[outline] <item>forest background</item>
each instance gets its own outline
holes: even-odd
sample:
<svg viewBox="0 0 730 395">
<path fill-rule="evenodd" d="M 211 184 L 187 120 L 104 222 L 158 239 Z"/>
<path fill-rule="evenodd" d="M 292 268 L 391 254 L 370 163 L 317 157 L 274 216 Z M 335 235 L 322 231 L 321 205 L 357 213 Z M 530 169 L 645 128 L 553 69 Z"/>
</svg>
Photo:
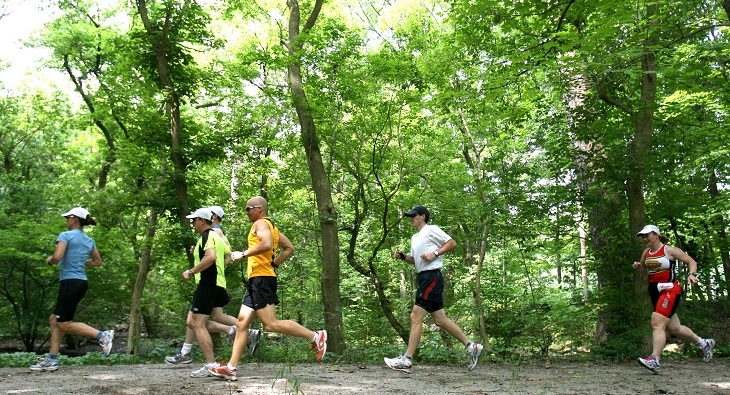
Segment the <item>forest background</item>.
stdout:
<svg viewBox="0 0 730 395">
<path fill-rule="evenodd" d="M 631 268 L 644 248 L 635 234 L 646 223 L 656 224 L 699 263 L 700 283 L 689 287 L 684 264 L 678 270 L 686 294 L 678 314 L 699 335 L 718 339 L 718 357 L 728 353 L 730 246 L 728 242 L 730 110 L 730 1 L 650 1 L 386 1 L 108 1 L 65 0 L 36 2 L 54 17 L 25 41 L 28 46 L 50 50 L 44 65 L 22 82 L 0 81 L 0 231 L 0 316 L 0 339 L 19 341 L 27 352 L 41 352 L 48 347 L 48 319 L 58 287 L 58 268 L 43 265 L 64 225 L 60 214 L 77 204 L 89 209 L 100 225 L 85 230 L 96 240 L 105 266 L 88 270 L 91 287 L 75 318 L 100 328 L 112 327 L 126 335 L 119 353 L 160 361 L 183 336 L 185 316 L 194 287 L 180 277 L 193 260 L 187 249 L 196 237 L 185 214 L 216 203 L 226 210 L 223 226 L 235 250 L 244 249 L 249 225 L 243 211 L 247 198 L 258 195 L 268 198 L 272 218 L 298 249 L 279 271 L 279 316 L 329 331 L 331 358 L 376 362 L 403 351 L 415 286 L 413 268 L 392 257 L 395 249 L 408 249 L 413 229 L 401 216 L 415 204 L 426 204 L 435 222 L 456 240 L 459 248 L 445 257 L 447 311 L 475 341 L 484 342 L 494 358 L 562 357 L 627 359 L 648 352 L 651 341 L 646 277 Z M 459 362 L 464 350 L 429 322 L 418 358 L 427 362 Z M 310 360 L 307 343 L 267 334 L 260 358 Z M 244 266 L 233 263 L 227 273 L 232 301 L 228 313 L 235 315 L 243 294 Z M 63 73 L 65 85 L 44 78 L 49 69 Z M 13 1 L 1 0 L 3 18 L 12 11 Z M 679 351 L 696 357 L 695 348 L 679 346 Z M 81 339 L 67 338 L 69 350 Z M 3 69 L 15 60 L 2 58 Z"/>
</svg>

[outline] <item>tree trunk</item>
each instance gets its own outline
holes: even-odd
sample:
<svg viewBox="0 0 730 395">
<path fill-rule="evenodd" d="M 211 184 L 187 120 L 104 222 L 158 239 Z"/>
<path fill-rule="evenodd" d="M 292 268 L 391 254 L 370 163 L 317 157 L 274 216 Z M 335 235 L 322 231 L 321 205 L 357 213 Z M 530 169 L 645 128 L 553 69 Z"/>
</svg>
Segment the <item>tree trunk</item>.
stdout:
<svg viewBox="0 0 730 395">
<path fill-rule="evenodd" d="M 587 303 L 589 300 L 590 293 L 589 292 L 588 269 L 587 264 L 587 235 L 585 229 L 585 223 L 581 221 L 578 226 L 580 242 L 581 264 L 581 275 L 583 294 L 583 301 Z M 582 218 L 582 207 L 579 212 L 579 217 Z"/>
<path fill-rule="evenodd" d="M 147 227 L 142 246 L 140 257 L 140 262 L 137 276 L 131 297 L 131 304 L 129 324 L 127 354 L 137 354 L 139 350 L 139 339 L 141 332 L 142 323 L 141 306 L 141 301 L 148 273 L 151 267 L 151 252 L 156 231 L 158 217 L 156 209 L 152 209 L 148 212 L 147 221 Z"/>
<path fill-rule="evenodd" d="M 599 98 L 605 102 L 626 113 L 634 119 L 634 135 L 629 147 L 627 168 L 630 172 L 625 182 L 625 190 L 629 208 L 629 226 L 631 234 L 638 232 L 645 224 L 645 206 L 643 186 L 643 171 L 647 154 L 653 135 L 653 116 L 656 104 L 657 78 L 657 60 L 655 51 L 655 46 L 658 41 L 658 31 L 656 14 L 658 6 L 656 2 L 647 2 L 646 7 L 646 27 L 645 38 L 642 45 L 641 65 L 642 69 L 641 88 L 638 110 L 633 110 L 625 104 L 608 94 L 604 86 L 599 82 L 597 88 Z M 634 294 L 634 300 L 640 311 L 645 312 L 650 311 L 650 304 L 646 286 L 646 278 L 644 274 L 637 270 L 633 272 Z M 645 314 L 640 314 L 635 317 L 637 327 L 649 327 Z M 651 350 L 651 334 L 648 330 L 642 340 L 644 351 Z M 637 237 L 631 237 L 631 243 L 634 250 L 642 251 L 643 247 Z M 636 259 L 625 258 L 619 258 L 631 262 Z M 615 260 L 616 256 L 611 257 Z"/>
<path fill-rule="evenodd" d="M 477 188 L 480 200 L 485 206 L 490 204 L 484 190 L 485 180 L 483 176 L 480 150 L 477 145 L 468 123 L 464 115 L 462 103 L 458 101 L 459 130 L 464 135 L 465 141 L 463 153 L 466 162 L 472 170 L 474 174 L 474 182 Z M 486 351 L 492 353 L 492 348 L 487 338 L 486 325 L 483 305 L 481 295 L 481 275 L 486 257 L 487 246 L 487 242 L 489 234 L 489 229 L 486 224 L 488 222 L 487 218 L 481 218 L 481 223 L 479 249 L 479 260 L 477 263 L 477 272 L 475 278 L 474 291 L 475 307 L 478 312 L 479 329 L 482 342 Z"/>
<path fill-rule="evenodd" d="M 105 188 L 110 170 L 112 165 L 116 159 L 116 148 L 114 138 L 108 127 L 100 120 L 95 108 L 93 101 L 84 88 L 83 83 L 83 79 L 77 77 L 73 72 L 69 63 L 69 54 L 63 55 L 63 66 L 74 85 L 76 90 L 80 94 L 92 117 L 94 123 L 99 129 L 105 137 L 108 146 L 108 150 L 105 159 L 101 161 L 101 166 L 99 176 L 98 187 L 100 190 Z"/>
<path fill-rule="evenodd" d="M 191 223 L 186 217 L 189 211 L 186 177 L 187 163 L 181 155 L 182 142 L 181 131 L 182 131 L 180 109 L 180 103 L 176 88 L 169 70 L 167 54 L 169 43 L 169 33 L 173 16 L 168 12 L 165 16 L 163 29 L 159 32 L 150 21 L 146 5 L 146 0 L 137 0 L 138 12 L 148 35 L 149 40 L 156 57 L 156 62 L 162 88 L 166 95 L 166 107 L 170 120 L 170 153 L 174 168 L 173 176 L 178 204 L 177 209 L 177 216 L 183 231 L 183 237 L 182 246 L 187 256 L 189 267 L 193 266 L 194 259 L 189 247 L 195 242 L 191 232 Z"/>
<path fill-rule="evenodd" d="M 390 324 L 406 344 L 408 343 L 409 333 L 410 327 L 404 327 L 396 317 L 390 302 L 385 294 L 385 288 L 382 283 L 380 278 L 376 273 L 373 266 L 371 265 L 368 270 L 361 273 L 366 276 L 369 275 L 363 273 L 371 273 L 371 278 L 372 278 L 378 300 L 384 315 Z"/>
<path fill-rule="evenodd" d="M 726 228 L 726 220 L 722 214 L 717 214 L 712 222 L 717 233 L 718 241 L 718 248 L 721 258 L 725 275 L 724 283 L 718 275 L 718 282 L 722 282 L 723 287 L 726 295 L 730 295 L 730 250 Z M 717 177 L 714 168 L 710 174 L 708 185 L 710 195 L 713 201 L 719 198 L 720 194 L 717 184 Z M 730 0 L 729 0 L 725 3 L 730 3 Z"/>
<path fill-rule="evenodd" d="M 317 203 L 317 207 L 322 239 L 322 276 L 321 280 L 325 327 L 329 331 L 328 346 L 333 352 L 341 354 L 345 349 L 344 327 L 341 309 L 338 228 L 338 215 L 331 196 L 331 186 L 322 161 L 318 138 L 312 113 L 303 87 L 300 67 L 303 44 L 300 34 L 300 22 L 301 18 L 298 0 L 288 0 L 289 13 L 288 50 L 291 57 L 288 67 L 288 79 L 290 91 L 301 129 L 301 139 L 306 154 L 307 162 Z M 315 25 L 323 0 L 317 0 L 313 10 L 303 29 L 305 34 Z"/>
<path fill-rule="evenodd" d="M 477 263 L 477 269 L 475 277 L 475 288 L 474 290 L 475 306 L 478 312 L 478 319 L 480 336 L 485 349 L 490 354 L 493 350 L 491 345 L 488 341 L 486 328 L 485 311 L 483 307 L 481 296 L 481 274 L 483 270 L 486 256 L 488 229 L 485 225 L 483 228 L 483 233 L 479 245 L 479 259 Z"/>
<path fill-rule="evenodd" d="M 632 235 L 639 231 L 646 223 L 643 184 L 643 172 L 645 159 L 653 136 L 653 116 L 656 104 L 657 78 L 657 60 L 654 48 L 658 40 L 655 16 L 658 6 L 656 2 L 647 2 L 646 9 L 649 30 L 643 45 L 641 93 L 640 98 L 640 108 L 636 114 L 635 131 L 630 147 L 628 166 L 630 174 L 626 184 L 629 209 L 629 220 L 630 230 Z M 634 270 L 635 302 L 645 311 L 650 311 L 650 301 L 648 295 L 645 275 L 640 270 Z M 652 340 L 650 331 L 642 338 L 646 352 L 651 349 Z M 632 236 L 636 250 L 643 250 L 640 240 Z M 645 320 L 643 326 L 646 326 Z"/>
<path fill-rule="evenodd" d="M 555 228 L 554 242 L 555 248 L 556 278 L 558 286 L 562 288 L 563 276 L 562 270 L 563 272 L 561 249 L 561 242 L 560 225 L 556 223 Z"/>
</svg>

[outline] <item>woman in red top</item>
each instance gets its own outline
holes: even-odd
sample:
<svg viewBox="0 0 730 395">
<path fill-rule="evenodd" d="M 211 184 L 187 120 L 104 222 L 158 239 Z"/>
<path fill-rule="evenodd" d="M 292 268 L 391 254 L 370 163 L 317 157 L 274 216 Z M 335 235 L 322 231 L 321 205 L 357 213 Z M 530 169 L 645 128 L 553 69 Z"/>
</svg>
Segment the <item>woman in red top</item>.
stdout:
<svg viewBox="0 0 730 395">
<path fill-rule="evenodd" d="M 688 265 L 690 272 L 687 280 L 692 284 L 698 282 L 696 261 L 680 249 L 665 244 L 668 240 L 667 236 L 661 235 L 658 227 L 654 225 L 647 225 L 636 235 L 642 238 L 648 248 L 643 253 L 640 261 L 632 263 L 634 268 L 644 270 L 648 275 L 648 287 L 654 310 L 651 317 L 651 323 L 653 331 L 653 353 L 647 357 L 638 360 L 641 365 L 657 373 L 660 367 L 660 357 L 666 342 L 666 329 L 679 338 L 697 345 L 703 353 L 703 361 L 707 363 L 711 360 L 715 343 L 714 339 L 703 339 L 698 336 L 689 328 L 681 324 L 676 311 L 682 296 L 682 290 L 676 278 L 676 265 L 678 260 Z"/>
</svg>

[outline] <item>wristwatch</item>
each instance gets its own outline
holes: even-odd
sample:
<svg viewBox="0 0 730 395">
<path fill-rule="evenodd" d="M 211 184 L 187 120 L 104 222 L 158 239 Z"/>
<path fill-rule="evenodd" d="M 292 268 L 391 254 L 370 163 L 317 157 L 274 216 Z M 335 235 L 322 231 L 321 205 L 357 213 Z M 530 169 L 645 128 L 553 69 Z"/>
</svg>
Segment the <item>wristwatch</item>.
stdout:
<svg viewBox="0 0 730 395">
<path fill-rule="evenodd" d="M 437 257 L 441 254 L 439 254 L 438 249 L 434 251 L 435 256 Z"/>
<path fill-rule="evenodd" d="M 688 274 L 696 277 L 697 277 L 698 273 L 696 272 L 691 272 Z"/>
</svg>

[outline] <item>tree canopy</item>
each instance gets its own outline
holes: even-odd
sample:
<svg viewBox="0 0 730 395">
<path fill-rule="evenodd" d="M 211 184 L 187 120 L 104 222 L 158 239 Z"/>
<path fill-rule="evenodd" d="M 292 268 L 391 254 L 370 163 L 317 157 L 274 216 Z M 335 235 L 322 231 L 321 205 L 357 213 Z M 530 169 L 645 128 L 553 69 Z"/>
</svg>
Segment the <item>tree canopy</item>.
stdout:
<svg viewBox="0 0 730 395">
<path fill-rule="evenodd" d="M 193 261 L 188 249 L 195 237 L 185 215 L 199 207 L 221 205 L 226 212 L 223 224 L 234 250 L 244 249 L 249 225 L 243 211 L 247 198 L 261 195 L 269 201 L 270 214 L 298 250 L 279 271 L 280 315 L 333 333 L 333 353 L 354 358 L 370 359 L 378 349 L 399 348 L 408 338 L 408 317 L 416 288 L 414 268 L 392 257 L 395 249 L 408 250 L 413 231 L 402 214 L 416 204 L 427 205 L 433 220 L 459 244 L 445 259 L 447 311 L 471 337 L 491 346 L 497 356 L 589 353 L 616 358 L 634 357 L 637 349 L 648 349 L 650 332 L 646 277 L 631 267 L 644 248 L 635 233 L 646 224 L 655 224 L 699 264 L 700 284 L 686 284 L 687 265 L 678 267 L 685 298 L 679 311 L 697 332 L 728 340 L 730 176 L 730 81 L 730 4 L 702 0 L 635 3 L 526 0 L 510 3 L 487 0 L 438 2 L 205 1 L 141 0 L 131 1 L 53 0 L 42 5 L 56 11 L 52 20 L 26 40 L 28 46 L 50 50 L 43 69 L 60 71 L 73 90 L 25 83 L 14 89 L 0 80 L 0 209 L 5 243 L 0 249 L 0 311 L 11 318 L 0 323 L 0 338 L 20 338 L 29 352 L 47 348 L 47 315 L 53 305 L 58 272 L 42 265 L 63 225 L 60 214 L 77 205 L 85 206 L 100 223 L 87 231 L 95 240 L 106 264 L 89 272 L 91 289 L 80 310 L 84 320 L 104 326 L 117 325 L 129 330 L 128 353 L 141 353 L 140 338 L 180 338 L 192 290 L 178 274 Z M 456 356 L 449 339 L 432 330 L 423 339 L 446 347 L 421 347 L 420 358 L 436 361 Z M 228 267 L 229 284 L 241 284 L 245 270 L 238 265 Z M 235 307 L 244 293 L 230 285 Z M 1 24 L 12 16 L 0 2 Z"/>
</svg>

